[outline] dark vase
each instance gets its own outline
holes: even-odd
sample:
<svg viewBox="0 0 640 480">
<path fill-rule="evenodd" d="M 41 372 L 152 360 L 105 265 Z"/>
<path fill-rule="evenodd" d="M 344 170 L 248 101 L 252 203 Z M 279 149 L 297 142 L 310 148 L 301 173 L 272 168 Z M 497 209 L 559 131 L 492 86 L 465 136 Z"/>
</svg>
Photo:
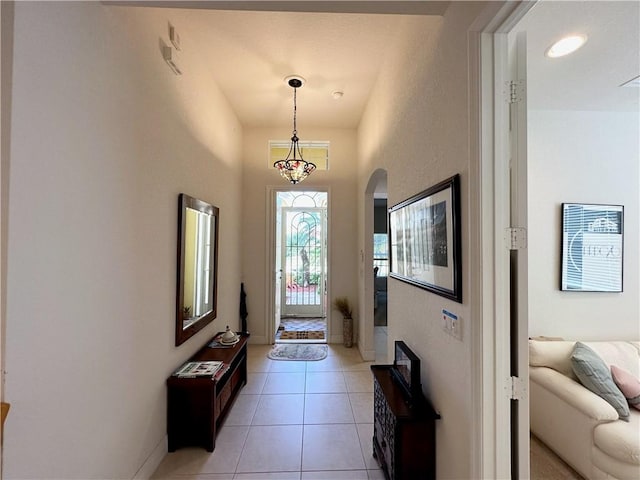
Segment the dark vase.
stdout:
<svg viewBox="0 0 640 480">
<path fill-rule="evenodd" d="M 353 340 L 353 319 L 350 317 L 343 317 L 343 342 L 345 347 L 351 348 Z"/>
</svg>

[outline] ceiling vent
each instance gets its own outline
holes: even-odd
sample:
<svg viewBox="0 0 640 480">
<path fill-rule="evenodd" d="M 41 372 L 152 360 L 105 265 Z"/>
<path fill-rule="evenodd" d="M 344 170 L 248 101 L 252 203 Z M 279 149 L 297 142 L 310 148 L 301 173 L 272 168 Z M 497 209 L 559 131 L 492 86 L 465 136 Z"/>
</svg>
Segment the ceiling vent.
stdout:
<svg viewBox="0 0 640 480">
<path fill-rule="evenodd" d="M 640 87 L 640 75 L 637 76 L 627 81 L 620 85 L 622 87 Z"/>
</svg>

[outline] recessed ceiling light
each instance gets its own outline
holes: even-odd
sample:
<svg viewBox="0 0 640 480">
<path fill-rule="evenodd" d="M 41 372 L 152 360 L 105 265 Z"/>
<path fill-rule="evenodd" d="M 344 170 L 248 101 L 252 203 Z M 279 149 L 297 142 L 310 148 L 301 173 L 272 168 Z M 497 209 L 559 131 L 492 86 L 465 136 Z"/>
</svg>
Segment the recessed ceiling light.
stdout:
<svg viewBox="0 0 640 480">
<path fill-rule="evenodd" d="M 563 38 L 556 42 L 550 47 L 549 47 L 545 53 L 546 57 L 554 58 L 561 57 L 573 53 L 585 44 L 587 40 L 587 35 L 572 35 Z"/>
</svg>

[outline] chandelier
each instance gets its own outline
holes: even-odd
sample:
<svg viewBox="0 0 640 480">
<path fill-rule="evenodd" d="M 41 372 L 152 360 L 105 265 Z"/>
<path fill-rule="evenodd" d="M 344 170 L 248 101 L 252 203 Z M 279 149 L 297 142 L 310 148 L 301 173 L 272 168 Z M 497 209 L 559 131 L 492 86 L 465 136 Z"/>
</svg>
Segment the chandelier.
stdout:
<svg viewBox="0 0 640 480">
<path fill-rule="evenodd" d="M 294 89 L 293 129 L 290 148 L 285 159 L 274 162 L 274 167 L 277 168 L 282 177 L 286 179 L 292 184 L 296 184 L 302 181 L 316 169 L 316 165 L 303 159 L 298 143 L 299 139 L 297 135 L 296 120 L 297 109 L 296 102 L 296 93 L 297 89 L 303 86 L 304 78 L 297 76 L 292 76 L 285 79 L 289 85 Z"/>
</svg>

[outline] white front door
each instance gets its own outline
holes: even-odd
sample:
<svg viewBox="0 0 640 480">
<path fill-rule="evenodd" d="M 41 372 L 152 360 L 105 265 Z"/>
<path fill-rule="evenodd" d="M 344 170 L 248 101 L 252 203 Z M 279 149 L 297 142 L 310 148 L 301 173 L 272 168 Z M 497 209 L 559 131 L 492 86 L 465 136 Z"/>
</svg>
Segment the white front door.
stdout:
<svg viewBox="0 0 640 480">
<path fill-rule="evenodd" d="M 275 268 L 273 272 L 274 284 L 274 291 L 276 294 L 274 297 L 274 332 L 277 332 L 281 322 L 281 314 L 282 304 L 281 300 L 282 296 L 280 293 L 282 289 L 283 269 L 282 256 L 280 253 L 282 250 L 282 216 L 279 211 L 275 216 L 275 253 L 274 257 L 275 263 Z"/>
<path fill-rule="evenodd" d="M 326 243 L 325 239 L 326 209 L 321 207 L 282 207 L 281 244 L 280 250 L 282 261 L 284 282 L 280 283 L 282 315 L 287 316 L 298 316 L 321 317 L 325 316 L 325 287 Z"/>
</svg>

